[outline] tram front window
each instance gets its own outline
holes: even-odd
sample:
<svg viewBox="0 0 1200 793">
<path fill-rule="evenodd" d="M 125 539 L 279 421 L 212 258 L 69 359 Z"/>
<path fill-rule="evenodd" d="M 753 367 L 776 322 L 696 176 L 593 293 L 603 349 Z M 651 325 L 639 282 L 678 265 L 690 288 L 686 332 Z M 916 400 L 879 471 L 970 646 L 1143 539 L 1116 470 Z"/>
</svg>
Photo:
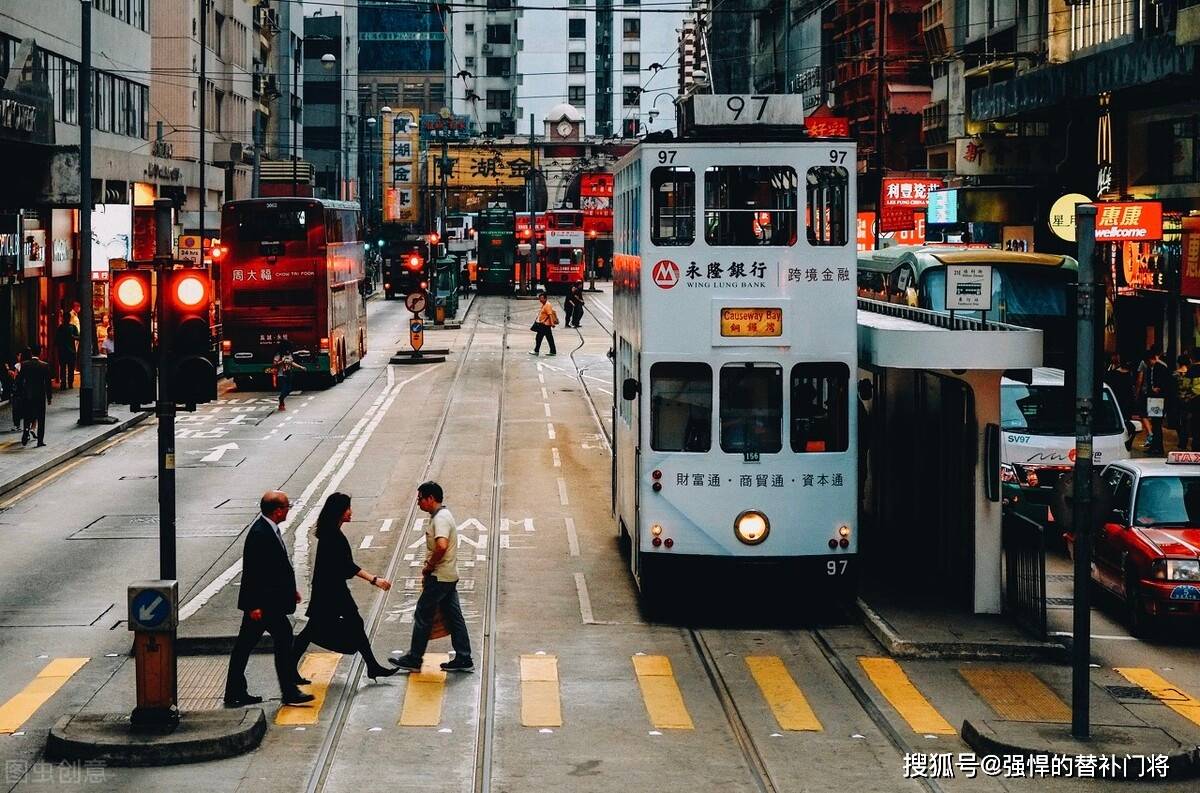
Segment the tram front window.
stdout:
<svg viewBox="0 0 1200 793">
<path fill-rule="evenodd" d="M 774 364 L 745 364 L 739 363 L 723 366 L 720 373 L 720 399 L 721 447 L 723 451 L 734 453 L 776 453 L 782 450 L 782 368 Z"/>
<path fill-rule="evenodd" d="M 848 392 L 849 370 L 846 365 L 838 363 L 798 364 L 792 368 L 791 378 L 791 447 L 793 452 L 845 452 L 848 447 Z"/>
<path fill-rule="evenodd" d="M 797 176 L 794 168 L 783 166 L 713 166 L 705 170 L 705 241 L 712 246 L 790 246 L 796 244 L 797 226 Z"/>
<path fill-rule="evenodd" d="M 705 363 L 665 362 L 653 364 L 650 371 L 651 387 L 650 411 L 651 433 L 651 447 L 656 451 L 689 452 L 708 452 L 711 446 L 712 402 L 712 369 Z"/>
<path fill-rule="evenodd" d="M 658 167 L 651 172 L 652 210 L 651 237 L 656 246 L 676 246 L 691 245 L 694 241 L 695 179 L 691 169 L 680 167 Z"/>
</svg>

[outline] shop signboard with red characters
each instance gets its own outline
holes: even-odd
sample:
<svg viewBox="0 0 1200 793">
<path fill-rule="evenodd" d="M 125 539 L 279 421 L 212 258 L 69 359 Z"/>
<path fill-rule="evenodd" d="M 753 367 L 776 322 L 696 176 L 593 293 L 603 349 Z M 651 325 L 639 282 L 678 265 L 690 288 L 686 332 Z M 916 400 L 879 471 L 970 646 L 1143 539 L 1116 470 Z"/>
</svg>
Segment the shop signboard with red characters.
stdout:
<svg viewBox="0 0 1200 793">
<path fill-rule="evenodd" d="M 927 177 L 889 177 L 882 180 L 880 200 L 881 209 L 880 230 L 885 232 L 892 231 L 905 231 L 914 229 L 914 210 L 922 212 L 928 207 L 928 194 L 945 186 L 942 179 Z"/>
<path fill-rule="evenodd" d="M 1154 201 L 1136 201 L 1134 202 L 1102 202 L 1097 204 L 1096 229 L 1096 242 L 1147 242 L 1163 240 L 1163 218 L 1162 203 Z"/>
<path fill-rule="evenodd" d="M 914 211 L 911 227 L 905 230 L 895 231 L 886 231 L 881 234 L 882 238 L 890 240 L 894 239 L 896 245 L 925 245 L 926 220 L 924 212 Z M 874 250 L 876 246 L 875 241 L 875 220 L 876 216 L 874 212 L 858 212 L 857 220 L 856 247 L 858 251 Z"/>
<path fill-rule="evenodd" d="M 1200 298 L 1200 217 L 1183 217 L 1182 222 L 1181 265 L 1181 275 L 1180 292 L 1182 297 L 1195 299 Z"/>
</svg>

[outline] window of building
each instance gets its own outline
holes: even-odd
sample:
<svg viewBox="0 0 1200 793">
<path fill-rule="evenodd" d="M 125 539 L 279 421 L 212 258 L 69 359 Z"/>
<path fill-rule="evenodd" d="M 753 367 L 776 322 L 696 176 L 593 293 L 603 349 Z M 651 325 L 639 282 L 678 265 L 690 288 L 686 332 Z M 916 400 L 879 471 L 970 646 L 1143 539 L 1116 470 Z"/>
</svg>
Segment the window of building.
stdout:
<svg viewBox="0 0 1200 793">
<path fill-rule="evenodd" d="M 640 103 L 641 88 L 636 86 L 628 86 L 623 88 L 623 107 L 639 107 Z"/>
<path fill-rule="evenodd" d="M 511 27 L 505 23 L 504 25 L 488 25 L 487 30 L 487 42 L 494 44 L 507 44 L 511 43 Z"/>
<path fill-rule="evenodd" d="M 640 18 L 632 17 L 627 17 L 622 20 L 623 34 L 624 40 L 635 40 L 640 39 Z"/>
<path fill-rule="evenodd" d="M 641 0 L 623 0 L 622 4 L 625 6 L 641 6 Z"/>
<path fill-rule="evenodd" d="M 848 449 L 849 369 L 844 363 L 807 363 L 794 366 L 791 373 L 791 450 L 798 453 L 827 452 L 842 452 Z"/>
<path fill-rule="evenodd" d="M 466 23 L 464 26 L 464 32 L 468 35 L 473 35 L 475 32 L 475 25 L 472 23 Z"/>
<path fill-rule="evenodd" d="M 487 109 L 492 110 L 506 110 L 510 109 L 511 103 L 511 95 L 509 91 L 505 90 L 487 90 Z"/>
<path fill-rule="evenodd" d="M 705 170 L 705 241 L 712 246 L 790 246 L 796 243 L 797 205 L 796 171 L 786 166 L 715 166 Z"/>
<path fill-rule="evenodd" d="M 568 20 L 568 39 L 586 39 L 586 19 L 578 18 Z"/>
<path fill-rule="evenodd" d="M 632 138 L 636 137 L 638 132 L 639 122 L 637 118 L 628 118 L 623 120 L 622 125 L 622 137 L 628 138 Z"/>
<path fill-rule="evenodd" d="M 623 72 L 628 73 L 636 73 L 640 72 L 640 53 L 634 52 L 626 52 L 622 54 L 623 66 Z"/>
<path fill-rule="evenodd" d="M 214 98 L 214 131 L 220 132 L 224 129 L 223 120 L 224 104 L 225 96 L 223 92 L 217 91 Z"/>
<path fill-rule="evenodd" d="M 762 363 L 738 363 L 723 366 L 720 373 L 720 441 L 722 451 L 736 453 L 776 453 L 782 450 L 781 426 L 782 422 L 782 369 L 778 364 Z"/>
<path fill-rule="evenodd" d="M 583 107 L 586 102 L 586 86 L 580 85 L 568 86 L 568 102 L 577 107 Z"/>
<path fill-rule="evenodd" d="M 650 404 L 651 448 L 657 451 L 682 452 L 708 452 L 711 447 L 712 401 L 713 390 L 711 366 L 704 363 L 663 362 L 652 364 L 650 371 Z"/>
<path fill-rule="evenodd" d="M 584 73 L 586 70 L 586 53 L 582 52 L 570 52 L 568 55 L 568 71 L 571 73 Z"/>
<path fill-rule="evenodd" d="M 652 208 L 651 239 L 656 246 L 681 246 L 690 245 L 694 242 L 695 182 L 694 172 L 690 168 L 660 167 L 654 169 L 651 174 Z"/>
<path fill-rule="evenodd" d="M 222 58 L 224 51 L 224 36 L 225 16 L 216 12 L 214 26 L 214 39 L 210 45 L 217 56 Z"/>
<path fill-rule="evenodd" d="M 476 58 L 473 56 L 466 56 L 464 60 L 465 60 L 465 68 L 470 69 L 474 68 L 476 65 Z"/>
<path fill-rule="evenodd" d="M 581 6 L 586 5 L 587 0 L 569 0 L 569 6 Z"/>
<path fill-rule="evenodd" d="M 431 82 L 429 85 L 429 99 L 431 107 L 440 108 L 445 104 L 445 85 L 442 83 Z"/>
<path fill-rule="evenodd" d="M 425 84 L 422 82 L 405 82 L 403 85 L 403 100 L 406 105 L 411 106 L 423 106 L 425 98 Z"/>
<path fill-rule="evenodd" d="M 846 168 L 839 166 L 820 166 L 808 169 L 806 180 L 806 204 L 807 238 L 810 245 L 819 246 L 843 246 L 847 244 L 850 213 L 848 202 L 849 175 Z"/>
<path fill-rule="evenodd" d="M 505 77 L 510 75 L 511 71 L 511 62 L 509 58 L 505 57 L 488 57 L 486 64 L 486 75 L 490 77 Z"/>
</svg>

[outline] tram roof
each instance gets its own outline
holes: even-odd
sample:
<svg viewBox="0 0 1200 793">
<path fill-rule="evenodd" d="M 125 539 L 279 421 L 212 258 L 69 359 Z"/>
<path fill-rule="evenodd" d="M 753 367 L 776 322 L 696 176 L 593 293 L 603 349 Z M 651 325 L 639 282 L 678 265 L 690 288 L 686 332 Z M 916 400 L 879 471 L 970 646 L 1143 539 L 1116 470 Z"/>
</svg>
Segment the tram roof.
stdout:
<svg viewBox="0 0 1200 793">
<path fill-rule="evenodd" d="M 999 249 L 957 247 L 936 245 L 894 246 L 877 250 L 860 252 L 858 260 L 861 268 L 890 270 L 900 263 L 906 261 L 916 264 L 919 269 L 930 266 L 953 264 L 1008 264 L 1077 270 L 1077 261 L 1071 257 L 1057 254 L 1007 251 Z"/>
</svg>

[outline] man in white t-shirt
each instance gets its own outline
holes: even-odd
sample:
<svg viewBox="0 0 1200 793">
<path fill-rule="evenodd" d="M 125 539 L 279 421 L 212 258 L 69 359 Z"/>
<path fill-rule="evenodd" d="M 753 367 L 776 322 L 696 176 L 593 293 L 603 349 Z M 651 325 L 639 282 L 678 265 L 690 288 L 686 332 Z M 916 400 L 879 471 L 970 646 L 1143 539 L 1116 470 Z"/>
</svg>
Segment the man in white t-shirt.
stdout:
<svg viewBox="0 0 1200 793">
<path fill-rule="evenodd" d="M 450 635 L 455 654 L 453 659 L 440 665 L 444 671 L 470 672 L 474 669 L 468 632 L 457 593 L 458 575 L 456 561 L 457 537 L 456 522 L 452 514 L 443 504 L 443 490 L 436 482 L 428 481 L 418 487 L 418 507 L 431 516 L 425 531 L 427 553 L 422 571 L 423 588 L 415 609 L 413 632 L 409 651 L 399 659 L 388 659 L 401 670 L 420 671 L 435 616 L 439 608 Z"/>
</svg>

